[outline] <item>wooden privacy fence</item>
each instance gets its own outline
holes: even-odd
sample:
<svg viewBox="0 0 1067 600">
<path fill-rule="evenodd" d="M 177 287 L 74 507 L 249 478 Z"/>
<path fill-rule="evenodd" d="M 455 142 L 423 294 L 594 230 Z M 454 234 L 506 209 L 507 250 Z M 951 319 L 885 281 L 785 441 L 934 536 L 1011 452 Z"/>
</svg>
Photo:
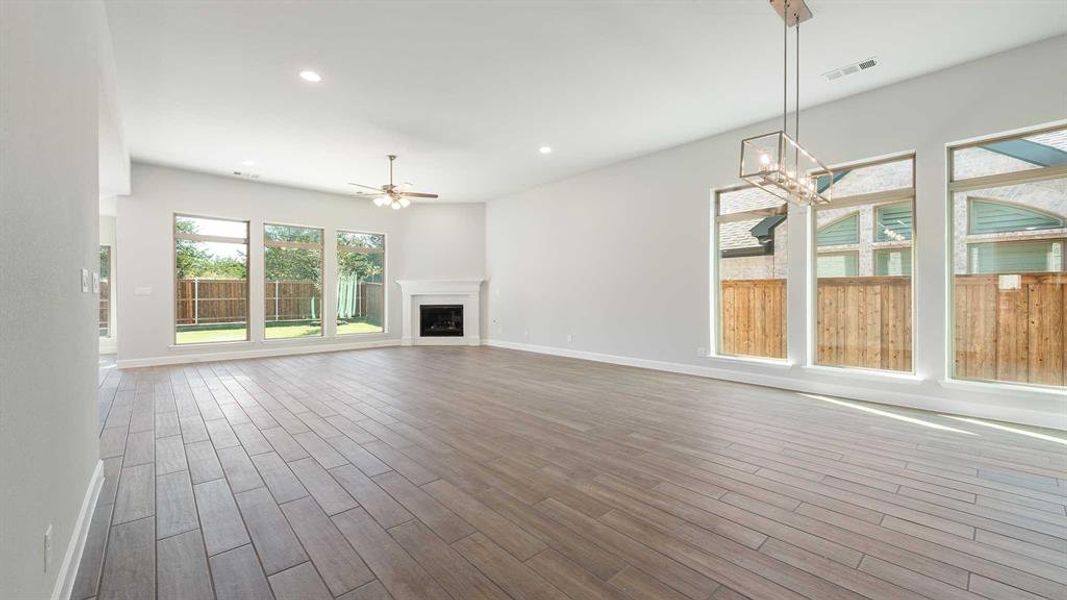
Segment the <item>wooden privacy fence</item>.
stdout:
<svg viewBox="0 0 1067 600">
<path fill-rule="evenodd" d="M 306 281 L 265 281 L 265 321 L 315 320 L 322 317 L 322 301 L 320 290 L 314 282 Z"/>
<path fill-rule="evenodd" d="M 767 279 L 763 280 L 725 280 L 721 281 L 722 295 L 722 346 L 724 354 L 786 358 L 786 279 Z"/>
<path fill-rule="evenodd" d="M 912 367 L 911 279 L 906 277 L 842 277 L 838 278 L 819 278 L 817 290 L 816 326 L 817 332 L 816 358 L 818 364 L 910 371 Z"/>
<path fill-rule="evenodd" d="M 243 280 L 182 279 L 177 281 L 177 325 L 213 324 L 218 323 L 243 322 L 247 321 L 247 282 Z"/>
<path fill-rule="evenodd" d="M 1006 381 L 1067 386 L 1067 273 L 1047 273 L 1010 276 L 1002 282 L 999 275 L 962 275 L 955 277 L 955 345 L 956 378 Z M 817 363 L 881 369 L 911 370 L 912 325 L 911 280 L 905 277 L 820 278 L 816 303 Z M 786 356 L 786 296 L 784 279 L 762 280 L 730 280 L 722 282 L 722 347 L 724 353 L 782 358 Z"/>
<path fill-rule="evenodd" d="M 1018 276 L 970 275 L 956 277 L 956 374 L 961 378 L 1024 382 L 1051 385 L 1067 385 L 1067 273 L 1037 273 Z"/>
<path fill-rule="evenodd" d="M 177 325 L 205 325 L 238 322 L 245 322 L 247 318 L 247 282 L 242 280 L 194 279 L 177 280 Z M 265 281 L 264 286 L 264 303 L 265 317 L 268 322 L 317 319 L 322 317 L 322 293 L 315 283 L 307 281 Z M 355 317 L 371 316 L 381 318 L 384 298 L 383 284 L 360 282 Z"/>
</svg>

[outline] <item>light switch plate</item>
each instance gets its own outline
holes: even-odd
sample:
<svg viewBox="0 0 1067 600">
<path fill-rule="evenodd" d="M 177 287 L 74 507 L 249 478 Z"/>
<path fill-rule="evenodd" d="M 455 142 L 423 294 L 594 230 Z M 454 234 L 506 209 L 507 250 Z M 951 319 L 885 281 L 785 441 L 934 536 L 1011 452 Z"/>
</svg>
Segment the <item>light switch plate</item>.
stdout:
<svg viewBox="0 0 1067 600">
<path fill-rule="evenodd" d="M 90 277 L 88 269 L 83 268 L 81 271 L 81 291 L 84 293 L 88 293 L 90 289 Z"/>
<path fill-rule="evenodd" d="M 92 276 L 92 290 L 94 294 L 100 294 L 100 280 L 99 273 L 93 271 Z"/>
</svg>

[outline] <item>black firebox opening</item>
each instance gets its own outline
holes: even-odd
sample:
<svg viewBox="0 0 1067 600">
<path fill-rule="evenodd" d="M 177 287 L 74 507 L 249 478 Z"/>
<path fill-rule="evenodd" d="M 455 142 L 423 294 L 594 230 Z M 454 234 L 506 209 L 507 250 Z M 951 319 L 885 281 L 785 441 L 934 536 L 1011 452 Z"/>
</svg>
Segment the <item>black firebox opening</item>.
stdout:
<svg viewBox="0 0 1067 600">
<path fill-rule="evenodd" d="M 420 335 L 424 337 L 463 337 L 463 305 L 427 305 L 420 305 Z"/>
</svg>

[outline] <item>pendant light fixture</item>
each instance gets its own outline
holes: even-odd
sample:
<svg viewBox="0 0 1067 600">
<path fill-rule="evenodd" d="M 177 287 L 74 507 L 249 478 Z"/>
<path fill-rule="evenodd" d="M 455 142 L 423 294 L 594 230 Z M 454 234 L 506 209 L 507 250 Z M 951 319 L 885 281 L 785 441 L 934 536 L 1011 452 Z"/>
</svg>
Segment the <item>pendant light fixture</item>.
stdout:
<svg viewBox="0 0 1067 600">
<path fill-rule="evenodd" d="M 782 129 L 777 131 L 742 140 L 740 175 L 742 179 L 786 201 L 803 206 L 830 203 L 833 174 L 826 166 L 800 145 L 799 138 L 800 24 L 814 17 L 803 0 L 769 0 L 783 20 L 783 102 Z M 788 132 L 788 32 L 791 27 L 795 27 L 795 107 L 793 133 Z"/>
</svg>

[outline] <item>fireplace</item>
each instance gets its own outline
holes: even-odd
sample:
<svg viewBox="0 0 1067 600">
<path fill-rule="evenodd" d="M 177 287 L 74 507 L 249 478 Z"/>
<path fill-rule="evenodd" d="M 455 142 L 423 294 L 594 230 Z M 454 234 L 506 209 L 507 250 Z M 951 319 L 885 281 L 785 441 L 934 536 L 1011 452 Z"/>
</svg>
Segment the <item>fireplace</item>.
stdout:
<svg viewBox="0 0 1067 600">
<path fill-rule="evenodd" d="M 401 344 L 406 346 L 415 345 L 462 345 L 479 346 L 482 341 L 480 333 L 480 296 L 483 279 L 470 280 L 397 280 L 402 292 L 401 313 Z"/>
<path fill-rule="evenodd" d="M 420 322 L 420 337 L 462 337 L 464 333 L 463 324 L 464 308 L 462 304 L 423 304 L 419 306 Z"/>
</svg>

